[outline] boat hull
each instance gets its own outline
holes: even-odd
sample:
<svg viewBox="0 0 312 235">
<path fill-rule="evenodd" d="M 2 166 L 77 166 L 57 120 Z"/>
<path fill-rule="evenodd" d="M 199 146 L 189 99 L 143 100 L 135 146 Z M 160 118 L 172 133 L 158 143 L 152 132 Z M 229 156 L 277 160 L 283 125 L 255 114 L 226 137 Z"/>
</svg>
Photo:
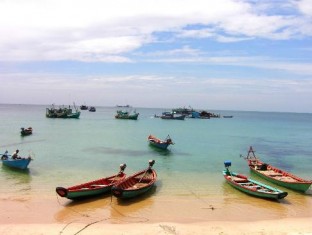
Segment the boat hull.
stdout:
<svg viewBox="0 0 312 235">
<path fill-rule="evenodd" d="M 96 189 L 97 188 L 92 189 L 88 189 L 76 191 L 70 191 L 67 189 L 62 187 L 58 187 L 57 186 L 56 191 L 60 196 L 65 197 L 69 199 L 74 200 L 92 197 L 98 196 L 104 194 L 105 194 L 111 191 L 112 186 L 107 186 L 107 187 Z"/>
<path fill-rule="evenodd" d="M 118 119 L 124 119 L 133 120 L 137 120 L 139 115 L 139 113 L 135 113 L 137 114 L 129 115 L 116 115 L 115 118 Z"/>
<path fill-rule="evenodd" d="M 257 197 L 267 199 L 274 199 L 276 200 L 281 199 L 287 196 L 289 194 L 286 192 L 284 192 L 280 190 L 269 186 L 264 184 L 257 181 L 246 178 L 246 182 L 247 181 L 252 184 L 263 189 L 258 189 L 255 187 L 249 188 L 232 180 L 231 181 L 232 176 L 237 176 L 239 175 L 231 171 L 231 175 L 227 174 L 227 170 L 224 170 L 223 173 L 224 177 L 229 184 L 233 187 L 247 194 Z"/>
<path fill-rule="evenodd" d="M 10 158 L 5 160 L 3 159 L 2 161 L 3 165 L 7 166 L 7 167 L 19 169 L 23 170 L 27 169 L 29 164 L 30 164 L 31 160 L 31 158 L 19 159 L 12 159 Z"/>
<path fill-rule="evenodd" d="M 168 143 L 156 143 L 152 141 L 149 141 L 149 144 L 154 147 L 164 150 L 168 150 L 167 149 L 169 145 Z"/>
<path fill-rule="evenodd" d="M 75 200 L 87 198 L 97 196 L 111 192 L 113 185 L 126 178 L 126 173 L 125 175 L 123 172 L 116 175 L 96 180 L 81 184 L 73 186 L 67 188 L 61 187 L 56 187 L 56 191 L 59 196 L 69 198 L 67 199 Z"/>
<path fill-rule="evenodd" d="M 250 167 L 250 170 L 257 175 L 266 180 L 273 183 L 283 187 L 297 191 L 304 192 L 308 190 L 311 186 L 312 182 L 287 182 L 283 181 L 267 176 L 260 171 L 258 170 L 253 169 L 255 168 Z"/>
<path fill-rule="evenodd" d="M 138 190 L 124 190 L 117 188 L 119 187 L 114 187 L 112 188 L 113 194 L 115 197 L 124 199 L 128 199 L 132 198 L 137 197 L 145 193 L 151 189 L 154 185 L 155 184 L 153 184 L 148 187 L 143 188 Z"/>
<path fill-rule="evenodd" d="M 137 173 L 116 184 L 116 185 L 112 187 L 112 192 L 115 197 L 122 199 L 128 199 L 132 198 L 137 197 L 149 191 L 154 185 L 156 181 L 157 177 L 156 171 L 152 169 L 147 169 L 149 170 L 144 170 Z"/>
</svg>

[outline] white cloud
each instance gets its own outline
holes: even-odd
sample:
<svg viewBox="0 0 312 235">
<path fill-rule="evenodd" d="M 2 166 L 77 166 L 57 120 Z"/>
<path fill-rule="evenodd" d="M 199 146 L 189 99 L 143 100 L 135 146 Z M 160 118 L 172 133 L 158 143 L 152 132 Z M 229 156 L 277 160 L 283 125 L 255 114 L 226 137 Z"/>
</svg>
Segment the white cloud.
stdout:
<svg viewBox="0 0 312 235">
<path fill-rule="evenodd" d="M 211 37 L 220 42 L 230 42 L 248 39 L 256 37 L 274 39 L 287 39 L 299 34 L 304 35 L 311 35 L 311 20 L 297 18 L 300 16 L 266 15 L 263 10 L 260 15 L 254 11 L 252 4 L 247 1 L 225 0 L 212 1 L 200 0 L 148 0 L 144 1 L 138 0 L 116 0 L 112 1 L 92 0 L 88 1 L 82 0 L 11 0 L 9 1 L 0 1 L 0 60 L 71 60 L 94 61 L 108 61 L 127 62 L 132 61 L 124 55 L 133 51 L 148 43 L 156 41 L 155 32 L 170 32 L 185 37 Z M 308 0 L 298 2 L 298 7 L 305 15 L 310 15 L 310 5 Z M 210 26 L 201 30 L 195 30 L 187 27 L 194 25 Z"/>
</svg>

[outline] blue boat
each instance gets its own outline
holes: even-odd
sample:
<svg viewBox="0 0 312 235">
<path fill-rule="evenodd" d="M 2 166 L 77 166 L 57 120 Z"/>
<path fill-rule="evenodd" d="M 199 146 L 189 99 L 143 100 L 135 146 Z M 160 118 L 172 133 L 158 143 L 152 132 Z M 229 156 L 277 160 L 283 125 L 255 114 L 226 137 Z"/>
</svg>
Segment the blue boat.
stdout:
<svg viewBox="0 0 312 235">
<path fill-rule="evenodd" d="M 167 138 L 164 140 L 162 140 L 152 135 L 149 135 L 148 138 L 148 140 L 150 144 L 151 145 L 158 148 L 166 150 L 170 144 L 175 144 L 172 141 L 172 140 L 168 134 Z"/>
<path fill-rule="evenodd" d="M 12 159 L 12 158 L 5 155 L 2 155 L 1 160 L 3 164 L 4 165 L 8 167 L 20 169 L 24 170 L 27 169 L 28 166 L 32 159 L 30 158 L 32 157 L 24 158 Z"/>
</svg>

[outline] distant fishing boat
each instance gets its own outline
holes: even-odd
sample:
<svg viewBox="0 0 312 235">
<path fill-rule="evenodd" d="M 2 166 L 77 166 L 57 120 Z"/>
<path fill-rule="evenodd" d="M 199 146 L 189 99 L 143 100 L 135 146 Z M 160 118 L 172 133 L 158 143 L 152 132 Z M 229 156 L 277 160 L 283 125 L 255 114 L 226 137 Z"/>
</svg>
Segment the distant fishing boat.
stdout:
<svg viewBox="0 0 312 235">
<path fill-rule="evenodd" d="M 67 188 L 61 187 L 56 187 L 56 191 L 59 196 L 68 198 L 69 199 L 73 200 L 86 198 L 94 196 L 97 196 L 110 192 L 113 185 L 126 178 L 126 173 L 125 175 L 124 171 L 126 167 L 126 164 L 121 164 L 120 166 L 120 170 L 118 174 L 104 178 L 99 179 L 85 183 L 73 186 Z"/>
<path fill-rule="evenodd" d="M 160 115 L 161 119 L 174 120 L 184 120 L 186 116 L 187 115 L 181 114 L 176 114 L 172 112 L 163 112 L 161 116 Z"/>
<path fill-rule="evenodd" d="M 128 105 L 116 105 L 116 107 L 121 108 L 130 108 L 131 106 L 127 104 Z"/>
<path fill-rule="evenodd" d="M 150 160 L 149 163 L 149 167 L 146 169 L 138 172 L 121 181 L 114 186 L 112 188 L 112 194 L 118 198 L 126 199 L 136 197 L 147 192 L 148 191 L 152 188 L 157 179 L 157 175 L 155 170 L 151 168 L 153 166 L 155 162 L 154 160 Z"/>
<path fill-rule="evenodd" d="M 152 135 L 150 135 L 149 134 L 148 139 L 149 144 L 158 148 L 166 150 L 170 144 L 175 144 L 172 141 L 172 140 L 168 134 L 167 138 L 164 140 L 162 140 Z"/>
<path fill-rule="evenodd" d="M 261 177 L 271 182 L 284 187 L 287 188 L 294 190 L 303 192 L 307 191 L 310 187 L 312 183 L 312 180 L 306 180 L 294 175 L 290 173 L 262 162 L 256 157 L 255 152 L 251 146 L 250 147 L 248 153 L 245 159 L 247 160 L 250 170 Z"/>
<path fill-rule="evenodd" d="M 129 111 L 124 111 L 118 110 L 116 115 L 115 116 L 116 119 L 124 119 L 137 120 L 139 115 L 140 114 L 135 111 L 133 113 L 127 112 Z"/>
<path fill-rule="evenodd" d="M 29 157 L 20 157 L 13 159 L 11 155 L 10 154 L 9 156 L 7 151 L 1 156 L 1 160 L 3 164 L 4 165 L 8 167 L 13 168 L 24 170 L 28 168 L 28 166 L 30 163 L 32 159 L 29 155 Z"/>
<path fill-rule="evenodd" d="M 271 199 L 281 199 L 287 196 L 289 194 L 288 193 L 272 187 L 251 179 L 246 176 L 230 171 L 229 168 L 231 166 L 231 162 L 229 161 L 225 161 L 224 163 L 226 170 L 223 170 L 223 173 L 224 177 L 229 184 L 235 188 L 247 194 L 258 197 L 262 198 Z"/>
<path fill-rule="evenodd" d="M 75 112 L 73 112 L 73 110 L 69 105 L 68 109 L 67 107 L 62 107 L 56 108 L 53 104 L 51 108 L 46 108 L 46 117 L 49 118 L 74 118 L 78 119 L 80 115 L 80 111 L 74 106 Z"/>
<path fill-rule="evenodd" d="M 81 105 L 80 108 L 82 110 L 88 110 L 88 106 L 85 105 Z"/>
<path fill-rule="evenodd" d="M 91 112 L 96 112 L 96 108 L 92 106 L 89 108 L 90 113 Z"/>
<path fill-rule="evenodd" d="M 31 135 L 33 130 L 32 127 L 24 128 L 22 126 L 21 131 L 21 135 L 24 136 Z"/>
</svg>

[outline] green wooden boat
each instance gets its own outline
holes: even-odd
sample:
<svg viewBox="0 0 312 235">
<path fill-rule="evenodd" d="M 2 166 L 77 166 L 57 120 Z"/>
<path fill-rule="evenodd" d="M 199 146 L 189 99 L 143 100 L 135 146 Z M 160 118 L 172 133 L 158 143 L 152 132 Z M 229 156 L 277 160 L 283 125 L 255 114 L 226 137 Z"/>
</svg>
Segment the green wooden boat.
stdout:
<svg viewBox="0 0 312 235">
<path fill-rule="evenodd" d="M 155 170 L 151 168 L 155 162 L 155 160 L 150 160 L 149 163 L 149 167 L 146 169 L 136 173 L 133 175 L 121 181 L 114 186 L 112 188 L 112 194 L 118 198 L 126 199 L 136 197 L 147 192 L 148 191 L 152 188 L 157 179 L 157 175 Z"/>
<path fill-rule="evenodd" d="M 104 178 L 99 179 L 85 183 L 73 186 L 67 188 L 61 187 L 56 187 L 56 191 L 59 196 L 68 198 L 69 199 L 74 200 L 88 198 L 93 196 L 97 196 L 110 192 L 113 185 L 126 178 L 126 174 L 123 172 L 126 168 L 126 164 L 121 164 L 120 166 L 120 170 L 118 174 Z"/>
<path fill-rule="evenodd" d="M 303 179 L 290 173 L 272 166 L 261 161 L 260 161 L 258 157 L 256 157 L 255 152 L 252 147 L 250 147 L 246 159 L 249 167 L 252 172 L 265 179 L 280 186 L 291 189 L 297 191 L 303 192 L 307 191 L 310 187 L 312 183 L 312 181 Z"/>
<path fill-rule="evenodd" d="M 287 196 L 289 194 L 288 193 L 272 187 L 251 179 L 246 176 L 230 171 L 229 168 L 231 166 L 231 162 L 227 160 L 224 164 L 226 168 L 223 172 L 224 177 L 229 184 L 235 188 L 247 194 L 261 198 L 270 199 L 281 199 Z"/>
<path fill-rule="evenodd" d="M 80 111 L 74 106 L 75 112 L 73 112 L 73 110 L 69 105 L 68 109 L 67 107 L 62 107 L 56 108 L 53 104 L 51 108 L 46 108 L 46 117 L 49 118 L 73 118 L 78 119 L 80 116 Z"/>
<path fill-rule="evenodd" d="M 115 116 L 116 119 L 124 119 L 137 120 L 139 115 L 140 114 L 135 111 L 133 112 L 135 113 L 129 113 L 128 111 L 124 111 L 118 110 L 116 115 Z"/>
</svg>

